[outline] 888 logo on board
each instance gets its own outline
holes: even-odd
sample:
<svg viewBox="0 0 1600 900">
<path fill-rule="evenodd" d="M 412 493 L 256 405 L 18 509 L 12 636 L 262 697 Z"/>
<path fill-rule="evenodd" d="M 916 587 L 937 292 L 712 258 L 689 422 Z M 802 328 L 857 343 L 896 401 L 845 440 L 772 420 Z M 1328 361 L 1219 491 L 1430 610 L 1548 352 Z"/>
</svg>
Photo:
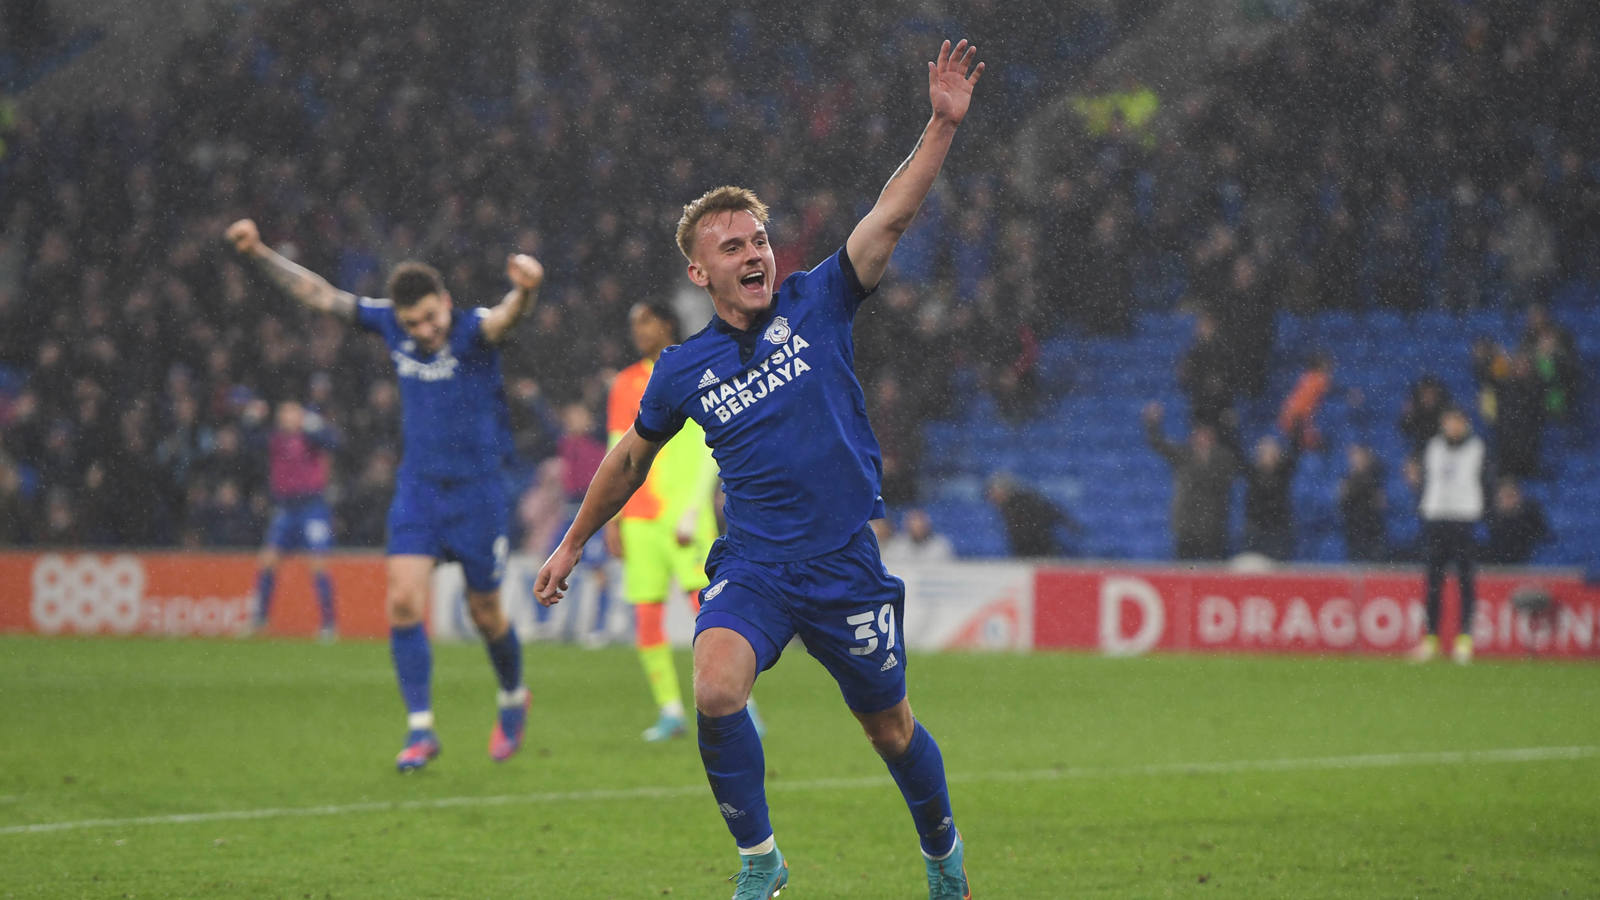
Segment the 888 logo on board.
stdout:
<svg viewBox="0 0 1600 900">
<path fill-rule="evenodd" d="M 108 557 L 47 555 L 39 556 L 31 573 L 31 614 L 34 626 L 42 633 L 116 633 L 152 632 L 179 635 L 214 635 L 238 632 L 248 624 L 251 597 L 182 596 L 156 597 L 148 592 L 150 578 L 144 560 L 126 553 Z"/>
<path fill-rule="evenodd" d="M 134 556 L 120 555 L 104 560 L 90 555 L 71 559 L 51 554 L 40 557 L 33 570 L 31 611 L 35 626 L 43 633 L 58 633 L 62 631 L 95 632 L 105 630 L 128 634 L 137 628 L 141 620 L 145 581 L 144 568 Z"/>
</svg>

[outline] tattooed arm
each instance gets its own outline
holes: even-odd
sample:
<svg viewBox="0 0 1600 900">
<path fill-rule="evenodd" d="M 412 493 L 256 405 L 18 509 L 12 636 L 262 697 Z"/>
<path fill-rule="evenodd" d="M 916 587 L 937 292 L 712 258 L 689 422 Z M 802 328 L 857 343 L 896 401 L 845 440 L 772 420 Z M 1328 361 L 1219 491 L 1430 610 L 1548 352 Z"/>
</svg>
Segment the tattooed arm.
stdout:
<svg viewBox="0 0 1600 900">
<path fill-rule="evenodd" d="M 972 69 L 976 49 L 963 40 L 952 49 L 947 40 L 941 48 L 938 61 L 929 63 L 929 96 L 934 112 L 914 150 L 890 178 L 873 208 L 858 224 L 847 241 L 846 249 L 861 285 L 870 291 L 880 281 L 895 247 L 931 189 L 951 145 L 956 130 L 968 110 L 973 89 L 984 68 L 982 62 Z"/>
<path fill-rule="evenodd" d="M 226 236 L 239 253 L 254 260 L 269 279 L 291 296 L 310 308 L 334 315 L 346 321 L 354 321 L 358 298 L 349 292 L 338 290 L 323 278 L 275 252 L 261 241 L 257 227 L 251 219 L 241 219 L 227 229 Z"/>
</svg>

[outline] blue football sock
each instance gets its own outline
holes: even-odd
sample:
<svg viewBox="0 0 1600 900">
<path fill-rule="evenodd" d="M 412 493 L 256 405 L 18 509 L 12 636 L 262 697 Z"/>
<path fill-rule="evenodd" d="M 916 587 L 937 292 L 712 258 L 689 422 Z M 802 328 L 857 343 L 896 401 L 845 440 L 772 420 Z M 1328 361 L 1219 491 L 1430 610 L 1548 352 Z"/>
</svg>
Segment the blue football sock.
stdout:
<svg viewBox="0 0 1600 900">
<path fill-rule="evenodd" d="M 924 853 L 935 858 L 943 857 L 950 852 L 956 838 L 942 758 L 935 740 L 918 721 L 911 741 L 904 755 L 886 764 L 901 791 L 914 820 Z"/>
<path fill-rule="evenodd" d="M 522 668 L 523 660 L 520 642 L 514 628 L 508 627 L 504 635 L 498 639 L 486 641 L 487 652 L 501 689 L 508 692 L 516 690 L 522 684 Z"/>
<path fill-rule="evenodd" d="M 431 648 L 424 627 L 420 623 L 412 626 L 391 627 L 391 650 L 399 685 L 408 713 L 431 712 Z"/>
<path fill-rule="evenodd" d="M 332 628 L 335 623 L 333 584 L 329 575 L 325 572 L 320 572 L 314 575 L 315 592 L 321 615 L 321 623 L 324 628 Z"/>
<path fill-rule="evenodd" d="M 257 586 L 258 605 L 254 613 L 256 624 L 265 623 L 269 614 L 275 588 L 275 571 L 269 567 L 258 571 Z"/>
<path fill-rule="evenodd" d="M 762 745 L 747 711 L 741 708 L 736 714 L 713 718 L 698 713 L 698 736 L 700 751 L 709 782 L 729 830 L 740 848 L 754 848 L 772 835 L 764 789 L 765 762 Z"/>
</svg>

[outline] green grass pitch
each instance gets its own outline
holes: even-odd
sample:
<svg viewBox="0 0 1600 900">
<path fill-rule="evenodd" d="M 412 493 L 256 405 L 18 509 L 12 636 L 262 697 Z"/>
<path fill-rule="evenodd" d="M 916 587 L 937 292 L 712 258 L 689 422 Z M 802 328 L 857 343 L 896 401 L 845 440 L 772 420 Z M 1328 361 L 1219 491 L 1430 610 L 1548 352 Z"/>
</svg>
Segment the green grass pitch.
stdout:
<svg viewBox="0 0 1600 900">
<path fill-rule="evenodd" d="M 384 644 L 0 638 L 0 898 L 242 897 L 253 898 L 728 898 L 736 862 L 690 740 L 648 747 L 636 737 L 653 716 L 633 653 L 535 645 L 526 651 L 535 709 L 528 748 L 504 767 L 486 758 L 494 685 L 481 647 L 436 647 L 435 703 L 445 754 L 423 773 L 402 778 L 391 769 L 404 723 Z M 1594 666 L 1520 663 L 1414 667 L 1387 660 L 914 654 L 908 671 L 914 705 L 943 748 L 976 898 L 1600 897 L 1600 672 Z M 774 826 L 791 865 L 790 899 L 926 897 L 914 836 L 901 799 L 818 665 L 793 652 L 756 689 L 772 730 L 766 742 Z M 222 812 L 243 816 L 128 823 L 134 818 Z M 1523 755 L 1426 755 L 1552 747 Z M 104 821 L 44 832 L 26 825 Z"/>
</svg>

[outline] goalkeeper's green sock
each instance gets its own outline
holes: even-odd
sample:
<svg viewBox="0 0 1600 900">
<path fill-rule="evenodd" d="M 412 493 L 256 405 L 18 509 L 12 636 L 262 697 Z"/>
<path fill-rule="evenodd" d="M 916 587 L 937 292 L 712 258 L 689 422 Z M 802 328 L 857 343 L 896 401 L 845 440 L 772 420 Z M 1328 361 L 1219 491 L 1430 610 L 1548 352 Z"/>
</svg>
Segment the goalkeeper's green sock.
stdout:
<svg viewBox="0 0 1600 900">
<path fill-rule="evenodd" d="M 684 714 L 680 687 L 672 656 L 672 647 L 668 642 L 649 647 L 639 648 L 638 654 L 650 685 L 653 697 L 657 705 L 663 712 L 681 718 Z"/>
</svg>

